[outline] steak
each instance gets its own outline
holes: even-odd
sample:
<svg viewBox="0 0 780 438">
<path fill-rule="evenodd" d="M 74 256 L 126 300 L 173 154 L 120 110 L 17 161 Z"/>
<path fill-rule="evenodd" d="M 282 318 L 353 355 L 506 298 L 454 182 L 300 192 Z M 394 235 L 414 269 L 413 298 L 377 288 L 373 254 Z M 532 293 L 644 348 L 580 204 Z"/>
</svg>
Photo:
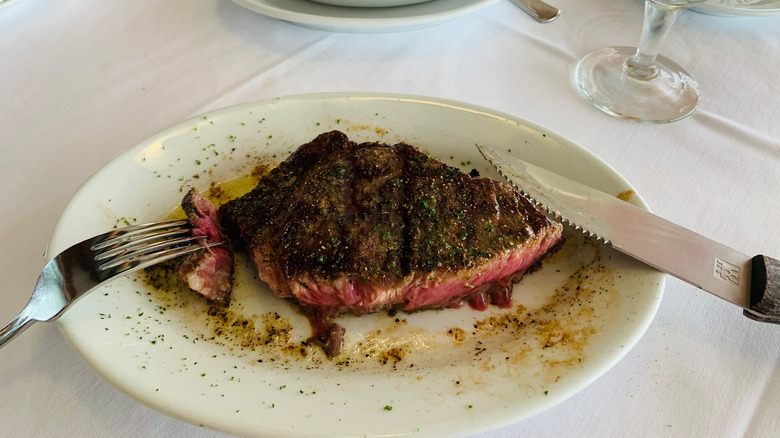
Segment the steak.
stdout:
<svg viewBox="0 0 780 438">
<path fill-rule="evenodd" d="M 341 341 L 338 326 L 322 322 L 347 310 L 359 315 L 390 309 L 414 310 L 462 306 L 465 302 L 481 310 L 491 303 L 504 307 L 510 306 L 512 284 L 561 240 L 562 225 L 547 218 L 509 184 L 463 173 L 407 144 L 355 143 L 338 130 L 322 134 L 293 152 L 288 158 L 262 178 L 252 191 L 219 207 L 220 220 L 231 238 L 244 245 L 260 276 L 278 297 L 295 299 L 309 316 L 327 353 L 336 355 Z"/>
<path fill-rule="evenodd" d="M 187 283 L 190 288 L 201 294 L 209 300 L 218 304 L 224 305 L 228 303 L 233 284 L 234 260 L 232 251 L 224 245 L 207 247 L 183 257 L 177 271 L 178 276 Z M 183 198 L 181 205 L 192 226 L 194 236 L 204 238 L 203 244 L 219 242 L 227 240 L 221 230 L 217 217 L 217 208 L 193 187 Z"/>
</svg>

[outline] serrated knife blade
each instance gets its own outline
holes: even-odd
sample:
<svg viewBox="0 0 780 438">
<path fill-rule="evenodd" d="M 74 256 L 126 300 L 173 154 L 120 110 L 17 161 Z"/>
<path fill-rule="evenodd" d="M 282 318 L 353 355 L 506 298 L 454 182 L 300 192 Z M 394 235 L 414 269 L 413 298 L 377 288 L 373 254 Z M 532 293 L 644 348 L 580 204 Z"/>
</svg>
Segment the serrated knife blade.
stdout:
<svg viewBox="0 0 780 438">
<path fill-rule="evenodd" d="M 770 257 L 760 255 L 752 257 L 696 233 L 624 201 L 578 182 L 489 147 L 476 145 L 481 154 L 505 178 L 534 203 L 573 226 L 604 241 L 619 251 L 743 308 L 744 314 L 752 319 L 764 322 L 780 323 L 780 262 Z"/>
</svg>

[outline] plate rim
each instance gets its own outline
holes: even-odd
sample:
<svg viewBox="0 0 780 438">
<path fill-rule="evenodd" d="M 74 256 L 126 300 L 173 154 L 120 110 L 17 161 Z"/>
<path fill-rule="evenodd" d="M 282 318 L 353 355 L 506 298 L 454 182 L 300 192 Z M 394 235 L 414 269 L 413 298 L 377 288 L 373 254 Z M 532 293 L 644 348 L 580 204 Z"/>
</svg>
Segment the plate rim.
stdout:
<svg viewBox="0 0 780 438">
<path fill-rule="evenodd" d="M 338 32 L 353 32 L 360 33 L 402 31 L 411 30 L 436 25 L 488 6 L 500 0 L 473 0 L 473 3 L 456 8 L 422 15 L 414 15 L 406 17 L 335 17 L 297 11 L 268 4 L 261 0 L 230 0 L 235 4 L 251 11 L 273 18 L 319 30 Z M 391 8 L 400 10 L 404 9 L 411 10 L 427 5 L 423 3 Z M 320 7 L 332 8 L 336 10 L 355 9 L 350 7 L 319 4 Z M 429 3 L 439 3 L 444 4 L 445 0 L 434 0 Z M 374 9 L 388 9 L 386 8 L 370 8 Z"/>
<path fill-rule="evenodd" d="M 754 8 L 746 6 L 731 6 L 720 3 L 712 2 L 707 2 L 696 5 L 692 8 L 694 11 L 706 14 L 719 16 L 742 17 L 766 17 L 780 15 L 780 0 L 775 0 L 775 7 L 769 9 L 765 8 Z"/>
</svg>

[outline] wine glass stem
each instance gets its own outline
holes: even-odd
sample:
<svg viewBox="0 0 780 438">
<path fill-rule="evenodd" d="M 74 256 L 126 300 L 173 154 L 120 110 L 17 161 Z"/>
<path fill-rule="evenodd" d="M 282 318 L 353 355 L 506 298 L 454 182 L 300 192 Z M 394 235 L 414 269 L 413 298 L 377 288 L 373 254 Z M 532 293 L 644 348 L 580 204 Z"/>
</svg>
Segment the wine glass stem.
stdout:
<svg viewBox="0 0 780 438">
<path fill-rule="evenodd" d="M 656 3 L 651 0 L 646 0 L 645 7 L 644 21 L 642 32 L 636 53 L 625 61 L 623 68 L 626 74 L 641 80 L 652 80 L 658 75 L 655 60 L 665 39 L 683 8 L 663 5 Z"/>
</svg>

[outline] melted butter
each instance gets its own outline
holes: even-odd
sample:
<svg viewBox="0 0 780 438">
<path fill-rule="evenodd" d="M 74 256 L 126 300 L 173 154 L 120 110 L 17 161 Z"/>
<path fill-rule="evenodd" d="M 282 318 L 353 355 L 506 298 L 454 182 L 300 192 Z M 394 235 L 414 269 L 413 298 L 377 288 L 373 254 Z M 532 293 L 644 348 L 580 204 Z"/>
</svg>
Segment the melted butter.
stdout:
<svg viewBox="0 0 780 438">
<path fill-rule="evenodd" d="M 635 194 L 635 190 L 628 190 L 620 192 L 616 196 L 617 198 L 624 201 L 629 202 L 631 197 Z"/>
<path fill-rule="evenodd" d="M 240 176 L 236 178 L 219 183 L 212 184 L 203 195 L 213 203 L 218 208 L 223 204 L 230 200 L 242 196 L 250 191 L 258 184 L 260 179 L 272 169 L 272 166 L 268 164 L 258 164 L 249 174 Z M 166 217 L 166 219 L 176 219 L 185 217 L 182 207 L 178 204 Z"/>
</svg>

